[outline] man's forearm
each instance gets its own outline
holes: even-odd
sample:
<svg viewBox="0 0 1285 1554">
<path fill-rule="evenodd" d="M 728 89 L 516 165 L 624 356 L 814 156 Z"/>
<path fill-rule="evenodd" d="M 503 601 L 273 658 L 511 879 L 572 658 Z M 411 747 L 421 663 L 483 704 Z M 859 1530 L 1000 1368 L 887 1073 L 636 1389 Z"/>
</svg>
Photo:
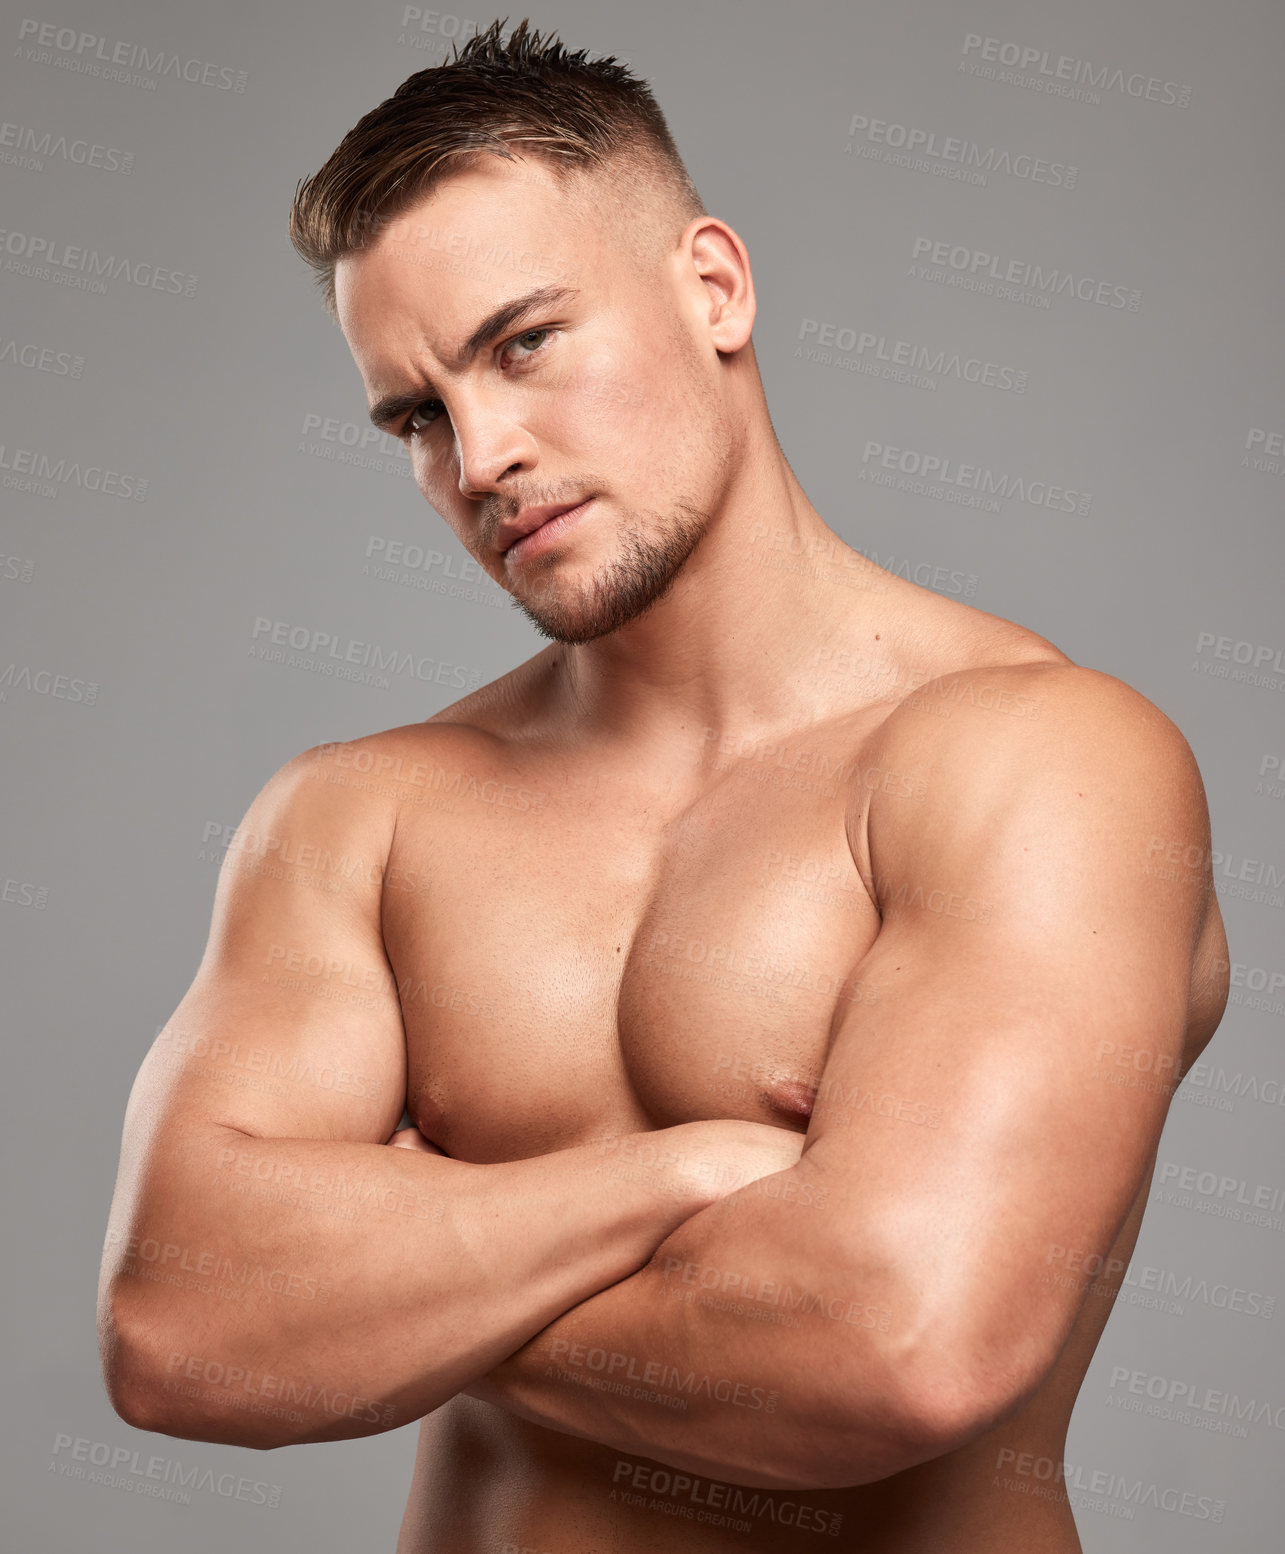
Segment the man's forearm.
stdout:
<svg viewBox="0 0 1285 1554">
<path fill-rule="evenodd" d="M 899 1421 L 882 1413 L 877 1400 L 896 1394 L 886 1373 L 893 1362 L 898 1315 L 891 1270 L 856 1276 L 837 1253 L 823 1179 L 806 1159 L 695 1214 L 668 1236 L 645 1268 L 566 1313 L 466 1392 L 540 1424 L 686 1470 L 760 1488 L 793 1489 L 869 1482 L 905 1466 L 906 1440 Z M 850 1395 L 854 1375 L 868 1385 L 869 1427 L 862 1430 L 860 1401 Z"/>
<path fill-rule="evenodd" d="M 562 1312 L 642 1266 L 669 1230 L 734 1184 L 713 1182 L 703 1124 L 653 1132 L 624 1169 L 619 1162 L 633 1135 L 505 1164 L 473 1165 L 435 1154 L 362 1143 L 255 1137 L 228 1129 L 194 1129 L 174 1139 L 167 1168 L 139 1196 L 132 1226 L 114 1218 L 107 1237 L 101 1313 L 124 1413 L 143 1427 L 190 1438 L 266 1446 L 368 1435 L 420 1418 L 522 1344 Z"/>
</svg>

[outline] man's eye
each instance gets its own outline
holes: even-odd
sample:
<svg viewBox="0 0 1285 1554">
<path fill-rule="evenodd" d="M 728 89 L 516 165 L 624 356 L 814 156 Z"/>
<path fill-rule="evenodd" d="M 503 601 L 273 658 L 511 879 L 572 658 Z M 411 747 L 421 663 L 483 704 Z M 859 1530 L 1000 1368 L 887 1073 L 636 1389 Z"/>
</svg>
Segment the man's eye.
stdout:
<svg viewBox="0 0 1285 1554">
<path fill-rule="evenodd" d="M 436 399 L 426 399 L 415 408 L 405 424 L 404 431 L 409 432 L 420 431 L 433 424 L 444 409 L 441 401 Z"/>
<path fill-rule="evenodd" d="M 527 331 L 513 339 L 505 348 L 505 354 L 512 348 L 516 346 L 521 348 L 523 353 L 527 356 L 533 355 L 541 349 L 545 338 L 554 332 L 548 328 L 540 328 Z"/>
<path fill-rule="evenodd" d="M 536 340 L 535 345 L 531 345 L 531 351 L 539 351 L 539 344 L 546 334 L 553 334 L 552 329 L 527 329 L 527 333 L 521 334 L 511 341 L 511 345 L 521 345 L 525 348 L 532 340 Z"/>
</svg>

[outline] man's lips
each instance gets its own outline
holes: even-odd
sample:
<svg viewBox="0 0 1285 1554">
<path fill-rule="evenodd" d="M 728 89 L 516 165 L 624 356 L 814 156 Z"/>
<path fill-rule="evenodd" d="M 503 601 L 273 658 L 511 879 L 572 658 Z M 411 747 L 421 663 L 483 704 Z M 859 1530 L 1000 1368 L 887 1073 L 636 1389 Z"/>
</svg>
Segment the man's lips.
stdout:
<svg viewBox="0 0 1285 1554">
<path fill-rule="evenodd" d="M 574 503 L 565 503 L 526 508 L 514 519 L 503 522 L 497 531 L 497 549 L 504 554 L 557 518 L 578 512 L 592 501 L 591 496 Z"/>
</svg>

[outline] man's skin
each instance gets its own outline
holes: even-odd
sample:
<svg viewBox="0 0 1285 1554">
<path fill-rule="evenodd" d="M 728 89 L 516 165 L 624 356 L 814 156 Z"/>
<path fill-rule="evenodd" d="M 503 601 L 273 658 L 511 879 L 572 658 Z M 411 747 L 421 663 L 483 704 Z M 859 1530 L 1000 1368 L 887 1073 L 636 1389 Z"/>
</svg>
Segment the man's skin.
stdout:
<svg viewBox="0 0 1285 1554">
<path fill-rule="evenodd" d="M 1170 1093 L 1217 1027 L 1227 996 L 1227 946 L 1210 878 L 1205 793 L 1182 734 L 1142 696 L 1018 626 L 888 575 L 838 540 L 805 497 L 774 438 L 750 340 L 756 307 L 747 253 L 731 228 L 706 215 L 671 233 L 655 210 L 625 209 L 605 184 L 559 183 L 539 161 L 486 159 L 449 175 L 412 215 L 470 245 L 546 256 L 544 273 L 434 267 L 406 224 L 337 267 L 339 317 L 374 410 L 396 395 L 419 489 L 470 552 L 555 640 L 525 665 L 424 722 L 304 753 L 272 778 L 251 807 L 224 864 L 207 955 L 132 1094 L 99 1300 L 105 1371 L 114 1405 L 130 1423 L 176 1436 L 267 1446 L 367 1435 L 425 1416 L 399 1554 L 845 1548 L 880 1554 L 1069 1554 L 1080 1547 L 1066 1497 L 1046 1494 L 1077 1393 L 1136 1239 Z M 521 508 L 591 498 L 591 507 L 537 551 L 500 550 Z M 459 354 L 485 318 L 542 285 L 573 293 L 532 305 Z M 653 220 L 663 242 L 624 242 Z"/>
</svg>

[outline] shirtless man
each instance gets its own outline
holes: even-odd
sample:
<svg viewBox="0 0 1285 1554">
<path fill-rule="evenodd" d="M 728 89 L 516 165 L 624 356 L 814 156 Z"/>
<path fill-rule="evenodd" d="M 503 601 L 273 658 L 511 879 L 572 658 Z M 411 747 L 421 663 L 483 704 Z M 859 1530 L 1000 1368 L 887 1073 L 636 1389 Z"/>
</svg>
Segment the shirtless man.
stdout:
<svg viewBox="0 0 1285 1554">
<path fill-rule="evenodd" d="M 844 544 L 808 502 L 773 435 L 751 342 L 755 298 L 745 245 L 699 205 L 647 90 L 622 70 L 497 26 L 366 118 L 296 198 L 292 235 L 326 282 L 378 424 L 406 440 L 418 487 L 472 556 L 551 640 L 531 661 L 423 722 L 305 752 L 272 777 L 251 806 L 224 861 L 208 948 L 193 983 L 143 1064 L 129 1106 L 99 1298 L 104 1370 L 114 1407 L 139 1429 L 263 1448 L 368 1435 L 423 1419 L 400 1554 L 850 1549 L 870 1554 L 1069 1554 L 1080 1547 L 1066 1497 L 1021 1494 L 1020 1464 L 1060 1461 L 1073 1404 L 1136 1240 L 1171 1089 L 1214 1032 L 1226 1000 L 1226 943 L 1211 885 L 1203 785 L 1182 734 L 1142 696 L 1018 626 L 888 575 Z"/>
</svg>

